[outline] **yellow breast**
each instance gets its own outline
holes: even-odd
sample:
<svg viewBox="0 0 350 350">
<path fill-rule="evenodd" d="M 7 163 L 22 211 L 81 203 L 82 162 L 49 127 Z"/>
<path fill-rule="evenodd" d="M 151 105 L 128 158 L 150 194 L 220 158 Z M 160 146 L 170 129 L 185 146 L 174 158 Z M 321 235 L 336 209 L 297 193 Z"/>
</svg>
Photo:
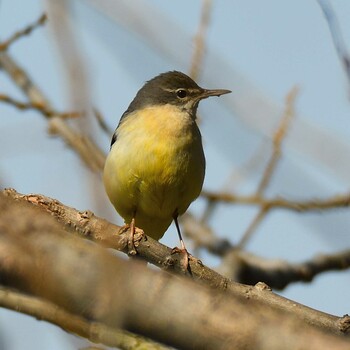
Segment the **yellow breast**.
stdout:
<svg viewBox="0 0 350 350">
<path fill-rule="evenodd" d="M 106 161 L 104 173 L 104 182 L 108 196 L 118 212 L 128 224 L 136 212 L 136 225 L 144 230 L 148 234 L 157 239 L 161 237 L 169 226 L 176 211 L 180 215 L 185 212 L 192 201 L 197 198 L 201 190 L 204 178 L 205 164 L 200 132 L 194 120 L 188 115 L 175 106 L 167 105 L 147 108 L 141 111 L 134 112 L 123 120 L 118 128 L 117 140 L 114 144 Z"/>
</svg>

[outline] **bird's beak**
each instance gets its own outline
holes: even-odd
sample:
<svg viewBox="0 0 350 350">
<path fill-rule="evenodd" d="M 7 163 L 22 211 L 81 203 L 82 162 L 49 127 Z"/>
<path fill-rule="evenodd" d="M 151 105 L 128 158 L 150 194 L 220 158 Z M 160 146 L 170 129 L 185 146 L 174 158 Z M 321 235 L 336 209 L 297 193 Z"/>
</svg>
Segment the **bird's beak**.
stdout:
<svg viewBox="0 0 350 350">
<path fill-rule="evenodd" d="M 231 93 L 231 90 L 221 89 L 212 89 L 214 90 L 203 89 L 202 93 L 198 96 L 200 99 L 204 99 L 209 97 L 212 96 L 220 96 L 226 94 Z"/>
</svg>

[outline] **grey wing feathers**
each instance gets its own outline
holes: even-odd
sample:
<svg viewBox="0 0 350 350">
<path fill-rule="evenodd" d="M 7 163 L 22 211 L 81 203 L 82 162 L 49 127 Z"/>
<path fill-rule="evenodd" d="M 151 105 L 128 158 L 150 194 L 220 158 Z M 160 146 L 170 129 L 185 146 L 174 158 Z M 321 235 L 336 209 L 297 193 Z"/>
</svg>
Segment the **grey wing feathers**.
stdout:
<svg viewBox="0 0 350 350">
<path fill-rule="evenodd" d="M 128 110 L 126 111 L 125 111 L 120 119 L 120 120 L 116 129 L 112 137 L 110 146 L 111 148 L 116 141 L 117 139 L 117 132 L 119 127 L 124 119 L 128 116 L 129 112 Z"/>
</svg>

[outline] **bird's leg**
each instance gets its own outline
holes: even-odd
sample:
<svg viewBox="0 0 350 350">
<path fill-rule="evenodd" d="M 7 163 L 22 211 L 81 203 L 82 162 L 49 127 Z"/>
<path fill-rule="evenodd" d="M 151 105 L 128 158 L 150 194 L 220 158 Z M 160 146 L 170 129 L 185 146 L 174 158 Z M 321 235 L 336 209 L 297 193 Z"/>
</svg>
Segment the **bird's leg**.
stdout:
<svg viewBox="0 0 350 350">
<path fill-rule="evenodd" d="M 126 225 L 121 226 L 118 232 L 118 235 L 120 235 L 126 232 L 130 229 L 130 225 L 128 224 L 124 224 Z"/>
<path fill-rule="evenodd" d="M 126 224 L 121 227 L 118 234 L 122 234 L 126 232 L 130 229 L 130 234 L 128 238 L 128 254 L 133 256 L 137 254 L 135 247 L 134 241 L 135 237 L 135 233 L 139 233 L 140 237 L 145 234 L 144 233 L 142 229 L 137 228 L 135 224 L 135 221 L 136 211 L 133 216 L 130 224 Z"/>
<path fill-rule="evenodd" d="M 137 253 L 136 248 L 135 250 L 134 239 L 136 226 L 135 225 L 135 218 L 133 215 L 133 217 L 130 224 L 130 235 L 128 241 L 128 254 L 131 255 L 136 255 Z"/>
<path fill-rule="evenodd" d="M 172 249 L 172 254 L 179 253 L 182 257 L 180 261 L 184 270 L 185 271 L 189 270 L 189 259 L 190 255 L 187 250 L 184 243 L 181 233 L 178 221 L 178 216 L 176 215 L 178 214 L 174 215 L 174 220 L 178 234 L 180 242 L 181 248 L 176 247 Z"/>
</svg>

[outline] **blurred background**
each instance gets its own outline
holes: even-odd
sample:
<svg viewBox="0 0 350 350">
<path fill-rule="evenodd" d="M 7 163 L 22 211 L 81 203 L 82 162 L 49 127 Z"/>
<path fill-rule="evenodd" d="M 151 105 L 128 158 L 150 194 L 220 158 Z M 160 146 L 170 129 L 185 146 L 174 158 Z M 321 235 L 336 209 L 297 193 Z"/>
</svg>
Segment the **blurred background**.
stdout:
<svg viewBox="0 0 350 350">
<path fill-rule="evenodd" d="M 345 55 L 344 47 L 350 47 L 350 1 L 336 0 L 331 2 L 335 17 L 330 17 L 331 27 L 322 9 L 328 9 L 326 1 L 242 1 L 190 1 L 133 0 L 37 1 L 1 0 L 0 5 L 0 41 L 33 22 L 45 11 L 48 16 L 48 23 L 10 45 L 8 52 L 28 74 L 45 95 L 56 112 L 85 111 L 84 116 L 67 121 L 74 129 L 89 135 L 104 152 L 108 152 L 111 134 L 128 105 L 145 81 L 162 72 L 176 69 L 192 75 L 201 87 L 231 89 L 233 94 L 203 102 L 199 107 L 200 121 L 207 161 L 207 169 L 204 191 L 232 193 L 247 196 L 255 193 L 273 151 L 273 136 L 287 108 L 295 111 L 282 141 L 282 153 L 263 195 L 267 198 L 282 197 L 291 201 L 304 201 L 329 198 L 349 193 L 350 173 L 350 141 L 350 99 L 349 78 L 335 46 Z M 0 103 L 0 188 L 12 187 L 21 193 L 41 193 L 81 210 L 87 209 L 118 224 L 122 222 L 105 195 L 100 173 L 91 171 L 60 137 L 48 134 L 49 122 L 37 110 L 20 111 L 9 104 Z M 299 213 L 279 208 L 268 213 L 256 228 L 243 249 L 260 257 L 297 263 L 310 259 L 318 254 L 334 253 L 350 247 L 350 218 L 348 208 Z M 58 328 L 35 319 L 2 309 L 0 313 L 0 348 L 13 350 L 41 348 L 50 349 L 74 349 L 86 343 L 66 334 Z M 349 291 L 350 273 L 346 271 L 319 274 L 311 283 L 293 283 L 279 294 L 316 309 L 340 316 L 350 311 Z M 234 245 L 239 243 L 259 211 L 258 207 L 238 203 L 218 203 L 205 222 L 218 237 L 226 238 Z M 0 93 L 25 102 L 25 96 L 4 72 L 0 69 Z M 209 267 L 223 269 L 219 258 L 196 246 L 187 238 L 187 246 Z M 194 216 L 200 219 L 207 208 L 207 200 L 201 196 L 189 209 Z M 175 229 L 172 225 L 161 241 L 171 247 L 178 245 Z M 96 108 L 107 125 L 107 132 L 101 128 L 93 112 Z M 330 34 L 335 27 L 341 35 L 335 42 Z M 298 90 L 293 101 L 286 102 L 286 96 Z"/>
</svg>

